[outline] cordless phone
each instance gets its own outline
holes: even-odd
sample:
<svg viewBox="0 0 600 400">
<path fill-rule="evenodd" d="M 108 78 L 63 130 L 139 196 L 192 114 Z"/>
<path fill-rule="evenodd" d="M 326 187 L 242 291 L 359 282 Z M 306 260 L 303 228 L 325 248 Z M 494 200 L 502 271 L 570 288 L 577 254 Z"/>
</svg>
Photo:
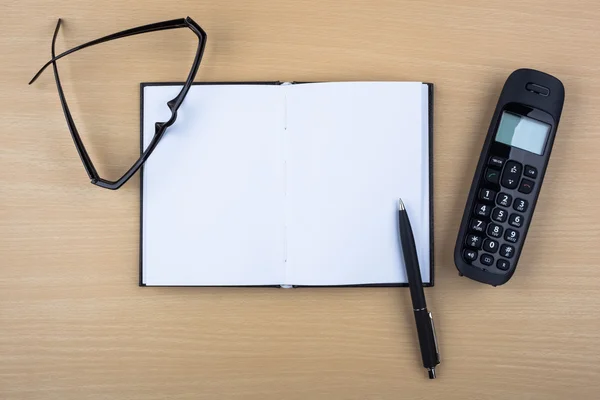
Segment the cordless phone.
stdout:
<svg viewBox="0 0 600 400">
<path fill-rule="evenodd" d="M 475 172 L 458 235 L 454 255 L 455 264 L 460 275 L 495 286 L 505 284 L 515 272 L 540 191 L 562 111 L 564 100 L 564 87 L 557 78 L 539 71 L 528 69 L 518 69 L 509 76 L 500 95 Z"/>
</svg>

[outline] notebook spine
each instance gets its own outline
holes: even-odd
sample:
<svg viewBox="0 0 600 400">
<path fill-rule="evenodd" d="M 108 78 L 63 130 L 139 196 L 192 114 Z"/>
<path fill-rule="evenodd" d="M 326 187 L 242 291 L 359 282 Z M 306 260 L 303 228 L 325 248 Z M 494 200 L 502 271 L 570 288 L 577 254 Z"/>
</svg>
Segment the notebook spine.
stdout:
<svg viewBox="0 0 600 400">
<path fill-rule="evenodd" d="M 292 286 L 287 284 L 288 280 L 288 269 L 289 264 L 288 251 L 288 229 L 289 205 L 288 196 L 289 192 L 288 183 L 288 165 L 289 145 L 287 128 L 288 110 L 287 91 L 284 91 L 283 129 L 282 145 L 283 163 L 283 177 L 284 199 L 284 207 L 283 212 L 284 222 L 283 231 L 284 229 L 283 246 L 284 247 L 283 262 L 284 274 L 283 272 L 284 283 L 280 286 L 283 288 L 287 288 Z M 282 82 L 281 85 L 288 85 L 293 84 L 290 82 Z"/>
</svg>

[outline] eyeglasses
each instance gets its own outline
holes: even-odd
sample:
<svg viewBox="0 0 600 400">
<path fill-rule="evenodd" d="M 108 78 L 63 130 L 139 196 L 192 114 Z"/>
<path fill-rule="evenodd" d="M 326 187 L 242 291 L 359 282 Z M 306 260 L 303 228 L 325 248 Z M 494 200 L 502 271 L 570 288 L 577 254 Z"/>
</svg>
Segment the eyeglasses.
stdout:
<svg viewBox="0 0 600 400">
<path fill-rule="evenodd" d="M 177 117 L 177 112 L 188 92 L 197 73 L 204 51 L 207 37 L 205 31 L 194 21 L 189 17 L 145 25 L 111 34 L 75 47 L 58 55 L 55 54 L 55 43 L 62 20 L 58 20 L 53 36 L 51 50 L 52 59 L 45 64 L 35 75 L 28 84 L 32 84 L 44 71 L 48 66 L 52 65 L 60 100 L 69 130 L 83 164 L 92 184 L 105 188 L 115 190 L 124 185 L 140 168 L 152 153 L 163 136 L 168 127 L 174 123 Z M 167 103 L 172 115 L 166 122 L 155 122 L 155 132 L 154 137 L 135 163 L 116 181 L 111 181 L 100 177 L 87 152 L 75 124 L 65 98 L 59 75 L 56 61 L 70 54 L 88 47 L 113 40 L 146 33 L 181 28 L 189 28 L 198 38 L 198 44 L 196 54 L 190 71 L 184 85 L 178 95 Z"/>
</svg>

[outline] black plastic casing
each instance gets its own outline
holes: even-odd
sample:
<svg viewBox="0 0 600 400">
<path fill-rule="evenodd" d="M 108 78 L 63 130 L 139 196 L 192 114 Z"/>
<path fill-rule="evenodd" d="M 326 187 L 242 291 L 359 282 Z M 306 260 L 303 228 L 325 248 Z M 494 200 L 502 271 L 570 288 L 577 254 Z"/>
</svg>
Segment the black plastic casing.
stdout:
<svg viewBox="0 0 600 400">
<path fill-rule="evenodd" d="M 505 284 L 515 272 L 538 198 L 552 149 L 564 102 L 564 86 L 557 78 L 542 72 L 530 69 L 520 69 L 513 72 L 508 78 L 501 93 L 489 127 L 487 135 L 477 166 L 467 200 L 458 235 L 454 255 L 455 264 L 460 274 L 480 282 L 495 286 Z M 524 216 L 524 225 L 519 229 L 520 233 L 518 244 L 509 243 L 499 238 L 499 246 L 506 243 L 515 247 L 514 255 L 510 260 L 510 269 L 506 271 L 499 270 L 495 264 L 488 266 L 481 264 L 479 258 L 468 263 L 463 257 L 466 237 L 470 232 L 469 224 L 474 215 L 474 208 L 478 201 L 478 193 L 481 188 L 487 188 L 512 195 L 513 199 L 526 198 L 529 204 L 527 211 L 518 213 Z M 495 141 L 495 137 L 503 110 L 528 117 L 547 123 L 551 126 L 541 155 Z M 512 190 L 486 181 L 483 176 L 492 155 L 516 161 L 522 164 L 535 167 L 538 172 L 533 192 L 525 195 L 516 188 Z M 496 260 L 501 256 L 497 253 L 493 255 Z M 509 211 L 514 212 L 511 206 Z M 484 250 L 477 253 L 482 254 Z"/>
</svg>

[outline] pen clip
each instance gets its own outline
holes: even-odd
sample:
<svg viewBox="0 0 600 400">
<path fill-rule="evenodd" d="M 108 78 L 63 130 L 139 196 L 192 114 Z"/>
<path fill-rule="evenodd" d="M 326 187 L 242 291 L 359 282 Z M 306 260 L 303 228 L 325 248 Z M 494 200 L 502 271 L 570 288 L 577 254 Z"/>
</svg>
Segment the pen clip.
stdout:
<svg viewBox="0 0 600 400">
<path fill-rule="evenodd" d="M 432 331 L 435 347 L 436 352 L 437 362 L 440 363 L 440 355 L 438 342 L 436 332 L 434 323 L 431 312 L 428 312 L 429 317 L 430 319 Z"/>
</svg>

